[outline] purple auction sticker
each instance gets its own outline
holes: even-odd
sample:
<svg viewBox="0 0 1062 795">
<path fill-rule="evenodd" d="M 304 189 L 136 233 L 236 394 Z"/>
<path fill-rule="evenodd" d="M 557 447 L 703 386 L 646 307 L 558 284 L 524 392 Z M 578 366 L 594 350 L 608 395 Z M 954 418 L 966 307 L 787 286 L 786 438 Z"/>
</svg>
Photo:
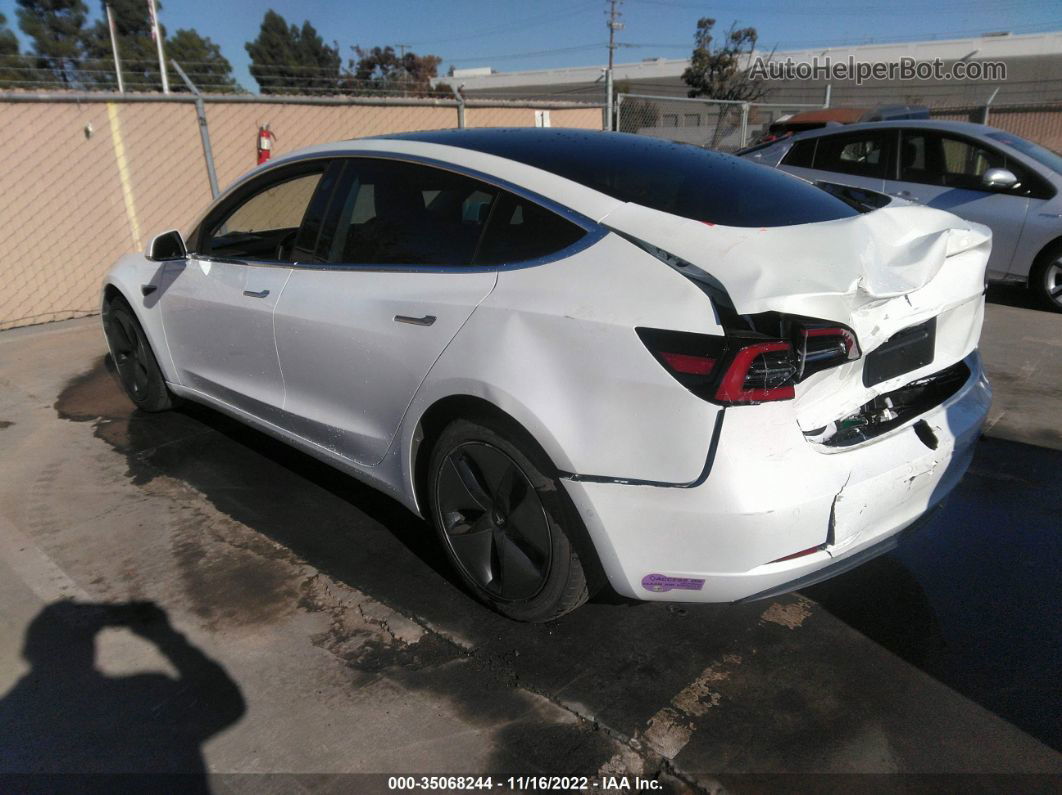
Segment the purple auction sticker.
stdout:
<svg viewBox="0 0 1062 795">
<path fill-rule="evenodd" d="M 655 592 L 664 592 L 675 589 L 699 591 L 703 587 L 705 580 L 692 578 L 674 577 L 654 573 L 645 576 L 642 580 L 642 586 L 647 590 Z"/>
</svg>

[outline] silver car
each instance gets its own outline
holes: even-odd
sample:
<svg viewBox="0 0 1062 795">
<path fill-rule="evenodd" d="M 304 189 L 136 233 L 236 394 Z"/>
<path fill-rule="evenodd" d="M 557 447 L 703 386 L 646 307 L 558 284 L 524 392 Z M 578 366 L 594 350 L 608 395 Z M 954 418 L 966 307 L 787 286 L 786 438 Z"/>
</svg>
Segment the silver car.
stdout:
<svg viewBox="0 0 1062 795">
<path fill-rule="evenodd" d="M 984 125 L 962 122 L 904 120 L 892 122 L 876 122 L 815 130 L 744 151 L 741 156 L 806 178 L 870 189 L 948 211 L 992 228 L 994 241 L 987 276 L 994 281 L 1026 282 L 1052 309 L 1062 310 L 1062 156 L 1014 134 Z"/>
</svg>

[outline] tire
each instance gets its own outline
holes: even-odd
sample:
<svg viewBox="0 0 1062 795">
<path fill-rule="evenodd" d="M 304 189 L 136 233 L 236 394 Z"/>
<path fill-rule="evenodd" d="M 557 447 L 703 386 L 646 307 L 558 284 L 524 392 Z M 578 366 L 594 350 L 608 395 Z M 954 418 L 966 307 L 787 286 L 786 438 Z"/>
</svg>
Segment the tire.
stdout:
<svg viewBox="0 0 1062 795">
<path fill-rule="evenodd" d="M 1044 306 L 1057 312 L 1062 312 L 1062 244 L 1055 244 L 1042 253 L 1037 259 L 1030 273 L 1029 282 L 1030 287 Z"/>
<path fill-rule="evenodd" d="M 478 599 L 508 618 L 528 622 L 543 622 L 557 618 L 585 603 L 589 596 L 586 571 L 578 550 L 586 533 L 560 482 L 550 474 L 554 468 L 532 440 L 501 422 L 484 418 L 455 420 L 443 430 L 432 449 L 428 473 L 428 498 L 433 522 L 450 562 L 467 589 Z"/>
<path fill-rule="evenodd" d="M 142 327 L 128 303 L 123 298 L 114 298 L 108 305 L 103 318 L 104 328 L 119 381 L 127 395 L 138 408 L 147 412 L 161 412 L 172 408 L 175 404 L 175 398 L 168 390 L 162 373 Z"/>
</svg>

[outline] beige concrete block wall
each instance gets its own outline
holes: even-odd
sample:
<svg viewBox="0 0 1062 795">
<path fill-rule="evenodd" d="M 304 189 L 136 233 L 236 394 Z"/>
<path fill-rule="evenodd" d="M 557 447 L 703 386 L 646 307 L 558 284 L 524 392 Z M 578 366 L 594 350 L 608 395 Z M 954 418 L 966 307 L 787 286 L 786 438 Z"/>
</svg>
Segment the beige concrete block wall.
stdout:
<svg viewBox="0 0 1062 795">
<path fill-rule="evenodd" d="M 195 108 L 191 103 L 141 102 L 0 102 L 0 137 L 9 152 L 0 171 L 0 329 L 97 313 L 102 276 L 123 253 L 144 249 L 151 237 L 172 227 L 187 231 L 211 199 Z M 257 125 L 268 121 L 277 136 L 273 152 L 280 154 L 313 144 L 391 132 L 457 127 L 457 110 L 454 105 L 422 104 L 323 105 L 209 102 L 206 109 L 219 183 L 222 189 L 255 166 Z M 466 126 L 533 126 L 536 122 L 532 107 L 467 107 Z M 550 108 L 550 125 L 601 129 L 602 116 L 600 108 Z"/>
<path fill-rule="evenodd" d="M 258 126 L 268 122 L 277 139 L 273 145 L 274 156 L 315 144 L 393 132 L 457 127 L 457 113 L 454 107 L 419 105 L 413 106 L 391 105 L 348 105 L 340 106 L 288 105 L 249 103 L 211 103 L 206 107 L 219 183 L 223 188 L 256 166 L 256 142 Z"/>
<path fill-rule="evenodd" d="M 466 111 L 466 127 L 521 127 L 536 126 L 536 109 L 515 107 L 468 107 Z M 571 109 L 548 109 L 550 127 L 565 127 L 589 129 L 602 129 L 603 116 L 601 107 Z"/>
<path fill-rule="evenodd" d="M 0 137 L 10 148 L 0 175 L 0 329 L 43 322 L 97 312 L 99 286 L 103 273 L 124 252 L 142 249 L 153 230 L 181 224 L 209 194 L 193 107 L 173 104 L 143 105 L 91 103 L 0 103 Z"/>
<path fill-rule="evenodd" d="M 988 124 L 1032 141 L 1055 151 L 1062 151 L 1062 106 L 1040 107 L 1003 107 L 991 107 Z M 931 110 L 931 117 L 936 120 L 963 121 L 981 121 L 983 108 L 977 107 L 970 108 Z"/>
</svg>

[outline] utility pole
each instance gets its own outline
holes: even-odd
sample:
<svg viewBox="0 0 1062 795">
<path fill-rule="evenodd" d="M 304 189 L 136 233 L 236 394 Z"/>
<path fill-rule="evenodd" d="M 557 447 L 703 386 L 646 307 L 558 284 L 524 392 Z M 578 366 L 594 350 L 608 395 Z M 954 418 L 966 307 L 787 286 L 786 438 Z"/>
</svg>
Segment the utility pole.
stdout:
<svg viewBox="0 0 1062 795">
<path fill-rule="evenodd" d="M 105 7 L 106 12 L 116 74 L 119 93 L 125 93 L 124 88 L 124 83 L 118 49 L 116 29 L 113 12 L 110 4 L 108 2 Z"/>
<path fill-rule="evenodd" d="M 156 44 L 160 70 L 163 93 L 167 95 L 170 93 L 168 78 L 168 72 L 165 62 L 162 37 L 158 20 L 156 3 L 155 0 L 148 0 L 148 4 L 152 29 L 152 36 Z"/>
<path fill-rule="evenodd" d="M 406 53 L 406 49 L 411 49 L 411 44 L 396 44 L 392 45 L 399 50 L 399 56 L 403 58 Z"/>
<path fill-rule="evenodd" d="M 614 129 L 613 104 L 613 76 L 614 54 L 616 48 L 615 35 L 617 31 L 623 29 L 623 23 L 618 21 L 621 15 L 617 7 L 622 0 L 609 0 L 610 6 L 608 18 L 609 37 L 608 54 L 608 66 L 606 72 L 606 88 L 607 96 L 606 105 L 607 127 L 610 131 Z"/>
</svg>

